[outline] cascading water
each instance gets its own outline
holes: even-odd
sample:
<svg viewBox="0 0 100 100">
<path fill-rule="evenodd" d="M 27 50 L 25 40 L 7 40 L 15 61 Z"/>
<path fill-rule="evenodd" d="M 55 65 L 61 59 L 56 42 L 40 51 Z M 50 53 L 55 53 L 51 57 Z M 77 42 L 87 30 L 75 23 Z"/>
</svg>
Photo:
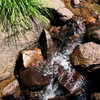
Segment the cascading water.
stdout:
<svg viewBox="0 0 100 100">
<path fill-rule="evenodd" d="M 76 42 L 70 47 L 66 50 L 65 49 L 62 53 L 58 52 L 60 53 L 55 53 L 55 54 L 52 58 L 49 64 L 50 65 L 48 65 L 45 67 L 48 68 L 48 70 L 46 69 L 46 70 L 45 74 L 49 74 L 53 75 L 57 74 L 58 66 L 54 63 L 57 63 L 62 66 L 63 66 L 64 69 L 67 70 L 67 78 L 68 76 L 70 81 L 70 79 L 73 75 L 74 73 L 75 75 L 75 71 L 72 67 L 71 63 L 70 62 L 70 58 L 69 57 L 71 53 L 72 53 L 74 48 L 79 45 L 81 44 L 82 40 L 80 39 Z M 59 95 L 61 91 L 58 89 L 58 84 L 57 83 L 53 84 L 54 80 L 54 77 L 52 77 L 50 84 L 47 86 L 45 90 L 43 96 L 42 94 L 41 100 L 47 100 L 56 96 L 57 95 Z M 72 91 L 76 90 L 78 87 L 82 87 L 82 85 L 86 84 L 81 80 L 78 81 L 78 79 L 72 89 Z M 82 96 L 83 99 L 80 99 L 81 100 L 86 100 L 85 97 L 86 96 Z M 59 79 L 60 81 L 60 76 Z M 79 97 L 81 98 L 81 96 Z M 79 100 L 78 98 L 77 100 Z"/>
<path fill-rule="evenodd" d="M 18 69 L 18 74 L 21 81 L 27 83 L 27 81 L 24 81 L 25 75 L 27 76 L 31 76 L 32 77 L 27 78 L 28 81 L 30 79 L 29 84 L 28 86 L 32 87 L 31 88 L 29 87 L 31 89 L 27 91 L 29 92 L 29 93 L 26 93 L 21 96 L 23 97 L 19 97 L 21 98 L 16 100 L 34 100 L 32 99 L 31 99 L 36 93 L 35 100 L 53 100 L 51 99 L 57 97 L 61 96 L 65 96 L 65 97 L 75 94 L 73 95 L 78 97 L 74 100 L 88 100 L 86 99 L 85 90 L 85 78 L 73 68 L 71 63 L 70 60 L 70 53 L 71 55 L 74 49 L 74 48 L 82 43 L 82 33 L 84 33 L 84 27 L 81 27 L 80 22 L 81 20 L 77 20 L 77 25 L 80 26 L 76 28 L 76 26 L 72 25 L 72 22 L 70 27 L 70 24 L 69 27 L 66 25 L 64 26 L 69 29 L 67 31 L 65 34 L 61 34 L 61 46 L 58 46 L 58 49 L 60 49 L 60 51 L 56 52 L 49 60 L 38 66 L 34 67 L 30 67 L 22 70 L 23 69 Z M 79 37 L 75 38 L 75 41 L 72 36 L 76 35 L 79 35 Z M 37 86 L 33 85 L 31 86 L 31 83 L 31 82 L 32 80 L 35 85 L 37 82 Z M 68 49 L 62 48 L 66 45 L 67 45 L 66 48 Z M 70 32 L 74 34 L 72 34 L 70 36 Z M 29 94 L 31 93 L 30 92 L 33 92 L 33 94 Z M 55 100 L 59 100 L 59 99 L 52 99 Z M 60 45 L 58 40 L 58 45 Z M 62 100 L 67 100 L 68 99 L 64 99 Z M 58 35 L 58 39 L 59 41 L 59 37 Z M 25 70 L 25 74 L 24 76 L 24 72 Z M 23 84 L 26 85 L 27 87 L 27 85 L 28 84 Z M 79 32 L 79 34 L 76 33 Z M 71 31 L 69 30 L 72 29 Z M 28 73 L 31 72 L 30 74 Z M 36 80 L 34 79 L 37 78 Z M 6 100 L 8 99 L 3 99 Z M 74 99 L 69 99 L 72 100 Z M 68 38 L 68 42 L 67 40 Z M 65 44 L 64 42 L 65 40 Z M 42 86 L 41 84 L 42 82 Z M 82 25 L 82 22 L 81 23 Z M 46 86 L 48 87 L 45 87 Z M 41 88 L 38 88 L 39 87 Z M 61 100 L 63 99 L 60 99 Z"/>
</svg>

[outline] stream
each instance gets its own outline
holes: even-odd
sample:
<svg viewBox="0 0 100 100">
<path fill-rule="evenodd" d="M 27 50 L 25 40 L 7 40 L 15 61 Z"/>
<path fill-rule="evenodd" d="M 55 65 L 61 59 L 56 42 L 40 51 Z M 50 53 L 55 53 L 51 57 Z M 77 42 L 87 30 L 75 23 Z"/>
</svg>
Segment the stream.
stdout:
<svg viewBox="0 0 100 100">
<path fill-rule="evenodd" d="M 57 74 L 58 66 L 54 64 L 57 62 L 60 66 L 61 65 L 67 72 L 68 77 L 67 75 L 68 78 L 69 76 L 69 81 L 73 76 L 74 73 L 75 75 L 75 69 L 73 69 L 71 63 L 70 64 L 70 59 L 69 57 L 71 53 L 72 53 L 74 48 L 79 45 L 80 45 L 82 41 L 81 40 L 80 38 L 79 40 L 66 50 L 62 51 L 62 53 L 58 52 L 55 53 L 55 54 L 52 58 L 49 64 L 50 65 L 45 66 L 49 69 L 47 70 L 46 70 L 48 74 L 56 75 Z M 54 81 L 54 77 L 52 77 L 50 84 L 47 86 L 44 92 L 44 94 L 40 97 L 41 99 L 39 100 L 47 100 L 52 98 L 58 95 L 62 94 L 62 92 L 59 88 L 58 90 L 58 85 L 57 83 L 53 83 Z M 85 90 L 86 88 L 85 83 L 86 85 L 85 81 L 81 80 L 82 79 L 77 79 L 77 80 L 74 85 L 71 89 L 71 91 L 77 90 L 76 89 L 81 87 L 81 90 L 82 88 L 85 93 Z M 82 94 L 76 98 L 78 99 L 76 100 L 88 100 L 86 99 L 86 95 L 84 92 L 83 94 Z M 72 80 L 73 82 L 75 81 L 73 80 Z"/>
<path fill-rule="evenodd" d="M 64 38 L 69 38 L 70 33 L 74 34 L 75 36 L 76 34 L 80 35 L 75 42 L 73 42 L 70 44 L 70 42 L 68 42 L 67 46 L 67 49 L 62 49 L 62 46 L 60 46 L 61 50 L 60 51 L 56 51 L 52 57 L 47 61 L 45 63 L 45 67 L 41 65 L 39 66 L 38 71 L 35 72 L 36 73 L 40 73 L 42 68 L 43 68 L 43 77 L 48 76 L 50 76 L 50 84 L 46 86 L 41 90 L 39 90 L 39 95 L 36 87 L 38 98 L 34 99 L 30 98 L 30 91 L 27 97 L 26 91 L 20 98 L 16 99 L 14 99 L 12 95 L 12 97 L 7 97 L 2 100 L 6 100 L 39 100 L 88 100 L 87 97 L 87 87 L 86 78 L 74 69 L 70 61 L 70 56 L 75 48 L 83 42 L 83 36 L 85 28 L 82 25 L 82 19 L 78 19 L 80 20 L 76 20 L 76 27 L 75 24 L 71 24 L 74 23 L 69 20 L 69 28 L 70 26 L 69 33 L 67 30 L 67 35 L 65 34 Z M 19 72 L 22 70 L 18 69 L 19 71 L 17 74 L 17 76 L 20 75 Z M 31 89 L 31 91 L 35 93 L 34 86 L 32 91 Z M 39 74 L 34 74 L 35 69 L 32 73 L 35 75 L 37 75 Z M 69 43 L 70 45 L 68 47 L 68 45 Z M 23 73 L 22 75 L 25 77 Z M 21 66 L 20 64 L 19 68 Z M 32 70 L 30 69 L 29 69 L 30 71 Z M 58 44 L 61 45 L 63 44 Z M 71 32 L 70 30 L 71 28 Z M 31 75 L 30 73 L 29 75 Z M 39 76 L 35 76 L 37 77 Z M 19 62 L 18 63 L 19 65 Z M 31 95 L 32 97 L 32 94 Z"/>
<path fill-rule="evenodd" d="M 50 99 L 53 98 L 57 96 L 64 95 L 64 91 L 59 88 L 59 84 L 56 82 L 55 81 L 55 77 L 58 73 L 59 75 L 59 65 L 62 66 L 62 67 L 65 71 L 67 74 L 67 78 L 68 78 L 66 82 L 72 82 L 66 85 L 69 85 L 69 88 L 67 88 L 71 91 L 75 91 L 79 89 L 79 88 L 81 89 L 77 92 L 75 93 L 79 95 L 75 96 L 76 99 L 74 100 L 87 100 L 86 87 L 86 81 L 84 77 L 83 79 L 83 77 L 79 75 L 79 77 L 75 76 L 76 73 L 77 74 L 76 70 L 74 69 L 73 68 L 72 64 L 70 62 L 70 53 L 71 55 L 76 46 L 80 45 L 82 42 L 82 36 L 81 38 L 77 38 L 79 39 L 65 50 L 63 50 L 60 52 L 56 52 L 53 56 L 49 62 L 50 63 L 46 65 L 45 75 L 48 74 L 52 75 L 52 78 L 50 83 L 43 92 L 44 93 L 40 96 L 40 100 L 63 100 L 61 99 Z M 73 26 L 74 31 L 74 34 L 77 34 L 77 32 L 80 34 L 84 34 L 84 26 L 83 28 L 81 27 L 82 23 L 80 23 L 82 19 L 78 19 L 80 20 L 77 20 L 77 24 L 79 27 L 76 31 L 74 27 Z M 58 77 L 58 81 L 62 81 L 63 79 L 63 78 L 65 79 L 64 75 L 62 75 L 66 73 L 62 73 L 60 77 Z M 75 77 L 77 78 L 75 80 L 74 76 Z M 72 100 L 73 99 L 68 99 L 68 100 Z M 67 100 L 67 99 L 68 98 L 64 99 L 65 100 Z M 64 86 L 66 84 L 65 82 Z M 82 92 L 82 93 L 79 92 L 83 91 Z"/>
</svg>

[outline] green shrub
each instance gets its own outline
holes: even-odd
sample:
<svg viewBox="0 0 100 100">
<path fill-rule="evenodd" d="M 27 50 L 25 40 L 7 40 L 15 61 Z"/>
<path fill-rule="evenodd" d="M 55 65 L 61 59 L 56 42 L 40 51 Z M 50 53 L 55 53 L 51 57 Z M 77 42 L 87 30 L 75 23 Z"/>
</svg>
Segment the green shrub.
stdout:
<svg viewBox="0 0 100 100">
<path fill-rule="evenodd" d="M 16 35 L 23 32 L 24 31 L 28 30 L 29 29 L 31 25 L 30 26 L 30 22 L 32 22 L 32 18 L 30 18 L 36 16 L 39 20 L 47 22 L 45 21 L 45 17 L 41 14 L 43 14 L 42 12 L 46 13 L 46 14 L 50 15 L 48 10 L 47 8 L 43 8 L 42 5 L 45 2 L 42 0 L 0 0 L 0 24 L 3 30 L 8 33 L 8 36 Z"/>
</svg>

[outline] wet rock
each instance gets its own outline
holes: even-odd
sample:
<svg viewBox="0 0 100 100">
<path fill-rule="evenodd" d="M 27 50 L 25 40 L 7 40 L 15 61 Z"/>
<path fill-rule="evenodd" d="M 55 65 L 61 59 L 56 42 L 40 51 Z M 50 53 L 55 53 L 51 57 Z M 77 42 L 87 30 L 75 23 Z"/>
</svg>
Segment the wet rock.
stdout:
<svg viewBox="0 0 100 100">
<path fill-rule="evenodd" d="M 85 40 L 88 41 L 92 41 L 97 43 L 100 44 L 100 25 L 98 26 L 94 26 L 88 29 L 84 37 Z"/>
<path fill-rule="evenodd" d="M 39 96 L 41 95 L 41 91 L 31 92 L 33 91 L 24 90 L 22 91 L 20 92 L 22 93 L 16 93 L 16 95 L 14 94 L 15 95 L 5 96 L 3 97 L 2 100 L 39 100 Z M 17 90 L 17 92 L 18 92 L 18 91 Z M 1 100 L 2 99 L 0 99 L 0 100 Z"/>
<path fill-rule="evenodd" d="M 44 77 L 43 68 L 37 66 L 35 67 L 30 67 L 21 71 L 20 70 L 20 75 L 19 76 L 21 84 L 25 87 L 30 89 L 33 88 L 34 90 L 34 87 L 38 88 L 42 88 L 48 85 L 50 81 L 50 76 L 49 75 L 45 75 Z"/>
<path fill-rule="evenodd" d="M 90 100 L 100 100 L 100 93 L 93 93 L 95 94 L 91 94 Z"/>
<path fill-rule="evenodd" d="M 38 48 L 36 48 L 32 50 L 26 50 L 22 51 L 23 60 L 23 64 L 25 68 L 27 68 L 31 66 L 36 66 L 40 64 L 43 64 L 44 61 L 42 55 L 41 50 Z"/>
<path fill-rule="evenodd" d="M 58 84 L 65 88 L 67 90 L 68 90 L 70 94 L 73 94 L 78 95 L 83 93 L 84 91 L 84 89 L 82 89 L 83 84 L 84 86 L 84 81 L 85 79 L 81 74 L 74 70 L 72 70 L 71 74 L 68 75 L 67 70 L 66 72 L 63 68 L 58 75 Z"/>
<path fill-rule="evenodd" d="M 22 94 L 25 100 L 39 100 L 40 95 L 44 94 L 43 93 L 42 91 L 34 91 L 24 90 L 23 89 Z M 20 100 L 19 98 L 18 100 Z"/>
<path fill-rule="evenodd" d="M 39 39 L 39 42 L 42 52 L 44 58 L 47 59 L 51 58 L 53 54 L 54 54 L 56 49 L 54 45 L 54 43 L 48 31 L 44 30 L 43 31 Z"/>
<path fill-rule="evenodd" d="M 100 45 L 97 44 L 93 42 L 88 42 L 90 43 L 86 43 L 79 46 L 75 49 L 71 55 L 71 60 L 72 64 L 76 66 L 80 65 L 84 67 L 89 66 L 95 64 L 100 64 Z"/>
<path fill-rule="evenodd" d="M 14 94 L 17 90 L 19 86 L 19 84 L 17 80 L 14 80 L 14 81 L 7 85 L 2 91 L 2 95 L 4 96 L 8 96 Z"/>
</svg>

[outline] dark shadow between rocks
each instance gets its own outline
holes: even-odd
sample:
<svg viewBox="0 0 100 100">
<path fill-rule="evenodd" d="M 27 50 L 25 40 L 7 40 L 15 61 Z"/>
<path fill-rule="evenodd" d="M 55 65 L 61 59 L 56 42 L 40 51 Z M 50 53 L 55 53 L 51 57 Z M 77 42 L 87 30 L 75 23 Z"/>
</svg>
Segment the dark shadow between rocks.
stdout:
<svg viewBox="0 0 100 100">
<path fill-rule="evenodd" d="M 24 69 L 25 69 L 23 65 L 23 61 L 21 51 L 18 55 L 18 57 L 16 61 L 16 65 L 14 70 L 14 74 L 19 83 L 20 87 L 20 88 L 24 88 L 24 87 L 21 82 L 19 76 L 20 71 Z"/>
<path fill-rule="evenodd" d="M 45 10 L 40 11 L 42 10 L 39 11 L 43 14 L 43 15 L 49 19 L 52 26 L 62 26 L 67 22 L 63 20 L 60 18 L 64 16 L 62 15 L 56 11 L 56 10 L 51 8 L 47 8 L 47 9 L 49 13 L 50 14 L 46 14 Z M 46 8 L 41 8 L 44 9 Z"/>
<path fill-rule="evenodd" d="M 91 85 L 90 89 L 91 93 L 98 92 L 96 93 L 100 93 L 100 76 L 99 78 L 100 74 L 100 69 L 98 69 L 94 71 L 89 73 L 88 75 L 90 80 L 91 80 Z"/>
<path fill-rule="evenodd" d="M 47 60 L 47 41 L 46 36 L 44 30 L 41 34 L 38 42 L 39 42 L 42 53 L 42 54 L 45 60 L 46 58 Z"/>
<path fill-rule="evenodd" d="M 12 94 L 11 96 L 7 96 L 2 98 L 2 100 L 17 100 Z M 19 100 L 20 100 L 20 99 L 19 98 Z"/>
<path fill-rule="evenodd" d="M 43 56 L 45 60 L 47 60 L 51 58 L 55 52 L 56 50 L 56 48 L 52 38 L 48 31 L 44 30 L 43 31 L 40 36 L 38 42 L 40 46 L 42 53 Z"/>
</svg>

